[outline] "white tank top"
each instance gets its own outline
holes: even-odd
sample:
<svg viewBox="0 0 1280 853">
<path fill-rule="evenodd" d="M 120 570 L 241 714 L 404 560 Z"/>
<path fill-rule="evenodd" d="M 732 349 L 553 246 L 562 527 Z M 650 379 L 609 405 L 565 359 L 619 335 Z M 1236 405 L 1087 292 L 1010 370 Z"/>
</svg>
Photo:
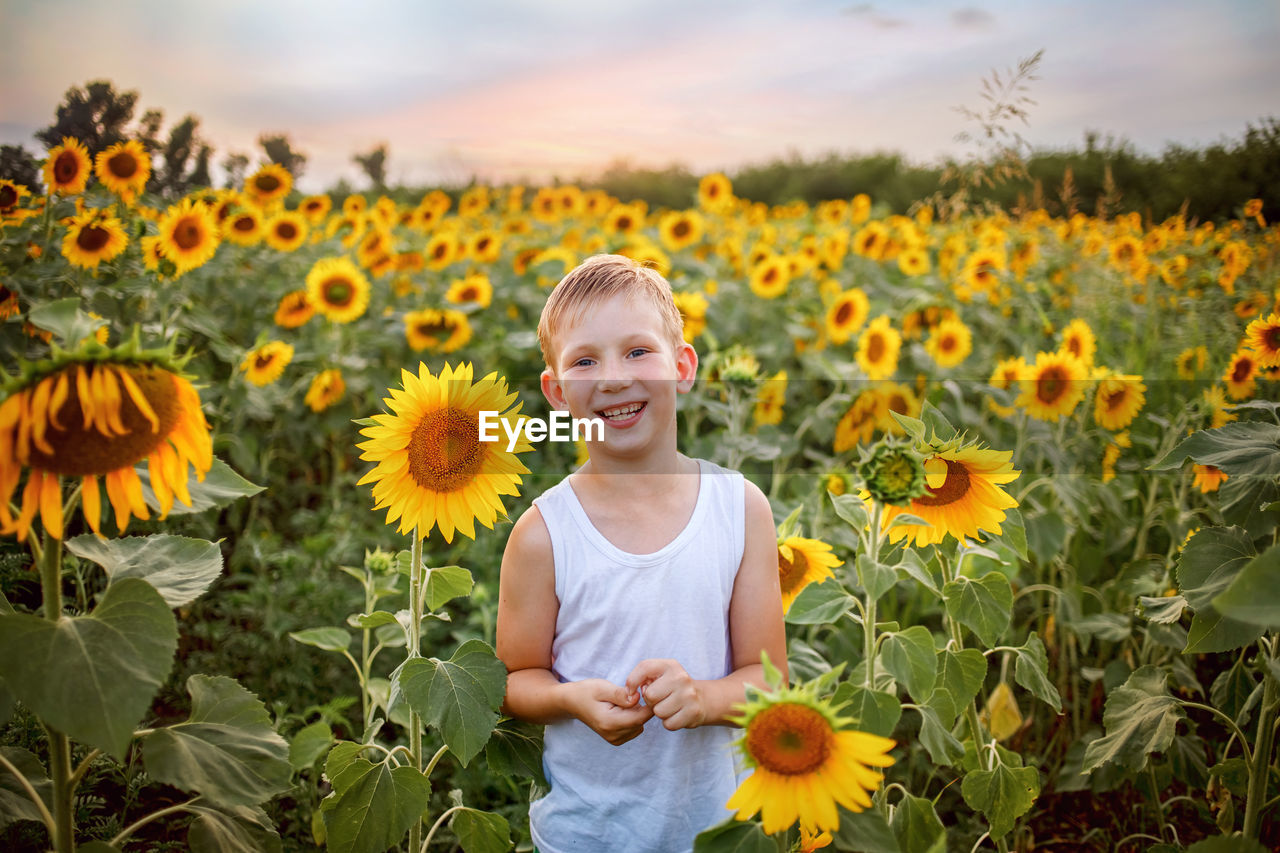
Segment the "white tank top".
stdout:
<svg viewBox="0 0 1280 853">
<path fill-rule="evenodd" d="M 685 528 L 661 550 L 641 556 L 619 550 L 593 526 L 566 478 L 534 501 L 549 532 L 553 550 L 558 611 L 552 651 L 552 670 L 562 683 L 599 677 L 621 686 L 637 663 L 654 657 L 678 660 L 693 679 L 719 679 L 730 673 L 729 608 L 736 574 L 744 552 L 745 503 L 743 475 L 699 459 L 699 489 L 695 508 Z M 731 816 L 723 806 L 735 790 L 734 728 L 717 725 L 668 732 L 654 716 L 639 736 L 620 746 L 612 746 L 578 719 L 570 719 L 545 726 L 543 765 L 551 793 L 530 804 L 531 835 L 540 853 L 624 851 L 631 853 L 679 853 L 691 851 L 695 834 Z"/>
</svg>

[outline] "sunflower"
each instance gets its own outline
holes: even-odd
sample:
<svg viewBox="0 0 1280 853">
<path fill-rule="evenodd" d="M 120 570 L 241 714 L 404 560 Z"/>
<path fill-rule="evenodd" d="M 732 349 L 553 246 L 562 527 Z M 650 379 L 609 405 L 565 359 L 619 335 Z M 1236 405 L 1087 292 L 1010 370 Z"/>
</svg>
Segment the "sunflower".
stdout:
<svg viewBox="0 0 1280 853">
<path fill-rule="evenodd" d="M 362 214 L 336 216 L 330 219 L 325 228 L 325 238 L 332 238 L 337 236 L 345 249 L 350 249 L 361 239 L 369 225 L 367 217 Z"/>
<path fill-rule="evenodd" d="M 905 275 L 912 276 L 924 275 L 930 271 L 929 253 L 922 247 L 911 247 L 900 253 L 897 259 L 899 268 Z"/>
<path fill-rule="evenodd" d="M 771 379 L 764 380 L 758 389 L 753 413 L 753 419 L 756 425 L 777 425 L 782 421 L 787 383 L 787 372 L 783 370 L 774 375 Z"/>
<path fill-rule="evenodd" d="M 304 398 L 305 404 L 314 412 L 319 412 L 331 406 L 342 399 L 346 387 L 341 372 L 336 369 L 326 369 L 314 377 Z"/>
<path fill-rule="evenodd" d="M 293 345 L 280 341 L 269 341 L 246 354 L 240 365 L 240 370 L 246 373 L 247 380 L 256 386 L 263 386 L 275 382 L 282 374 L 284 369 L 292 360 L 294 353 Z"/>
<path fill-rule="evenodd" d="M 1113 432 L 1125 429 L 1134 419 L 1144 404 L 1146 387 L 1138 376 L 1129 376 L 1117 374 L 1109 374 L 1100 381 L 1095 393 L 1094 420 L 1100 426 Z"/>
<path fill-rule="evenodd" d="M 252 207 L 244 207 L 234 213 L 228 215 L 222 222 L 222 231 L 223 237 L 231 242 L 244 246 L 251 246 L 261 241 L 264 232 L 263 217 L 259 211 Z"/>
<path fill-rule="evenodd" d="M 726 175 L 717 172 L 705 175 L 700 179 L 697 193 L 699 206 L 703 209 L 712 212 L 725 212 L 733 206 L 734 200 L 731 181 Z"/>
<path fill-rule="evenodd" d="M 869 310 L 869 301 L 864 291 L 856 286 L 840 293 L 827 310 L 825 325 L 827 335 L 831 342 L 838 345 L 847 342 L 852 334 L 860 328 L 866 320 Z"/>
<path fill-rule="evenodd" d="M 305 215 L 296 211 L 285 211 L 278 214 L 266 223 L 266 241 L 272 248 L 282 252 L 292 252 L 304 244 L 307 238 L 309 229 Z"/>
<path fill-rule="evenodd" d="M 1199 372 L 1205 368 L 1208 358 L 1208 350 L 1204 345 L 1184 349 L 1176 358 L 1176 368 L 1179 378 L 1186 380 L 1194 380 Z"/>
<path fill-rule="evenodd" d="M 297 209 L 307 220 L 312 225 L 319 225 L 329 213 L 332 207 L 332 201 L 327 194 L 305 196 L 301 201 Z"/>
<path fill-rule="evenodd" d="M 793 536 L 778 541 L 778 555 L 779 575 L 784 613 L 788 611 L 801 591 L 811 583 L 820 583 L 834 575 L 831 569 L 844 564 L 832 552 L 832 546 L 819 540 Z"/>
<path fill-rule="evenodd" d="M 104 186 L 130 204 L 142 193 L 151 174 L 151 164 L 150 157 L 141 143 L 135 139 L 117 143 L 98 153 L 95 160 L 95 175 Z"/>
<path fill-rule="evenodd" d="M 215 217 L 204 203 L 187 198 L 179 204 L 170 207 L 159 222 L 160 251 L 176 266 L 178 276 L 202 265 L 213 257 L 220 241 Z"/>
<path fill-rule="evenodd" d="M 671 211 L 662 215 L 658 222 L 659 235 L 665 249 L 670 252 L 678 252 L 698 242 L 702 238 L 705 228 L 701 215 L 694 211 L 686 210 L 684 211 Z"/>
<path fill-rule="evenodd" d="M 1086 321 L 1076 317 L 1063 330 L 1063 338 L 1059 349 L 1070 354 L 1083 363 L 1085 367 L 1091 367 L 1094 362 L 1094 357 L 1096 350 L 1096 337 Z"/>
<path fill-rule="evenodd" d="M 1226 369 L 1221 377 L 1226 386 L 1226 393 L 1233 400 L 1242 400 L 1251 397 L 1256 389 L 1256 380 L 1259 364 L 1255 353 L 1251 350 L 1242 348 L 1233 354 Z"/>
<path fill-rule="evenodd" d="M 1245 333 L 1245 345 L 1252 350 L 1258 367 L 1265 368 L 1280 366 L 1280 313 L 1272 313 L 1265 318 L 1259 318 L 1249 323 Z"/>
<path fill-rule="evenodd" d="M 1226 397 L 1226 393 L 1222 386 L 1215 385 L 1204 390 L 1202 396 L 1211 419 L 1210 428 L 1216 429 L 1237 420 L 1238 415 L 1228 410 L 1229 404 Z"/>
<path fill-rule="evenodd" d="M 683 293 L 673 293 L 674 303 L 681 316 L 683 322 L 682 331 L 684 340 L 689 343 L 693 343 L 694 339 L 705 331 L 707 323 L 706 316 L 709 304 L 705 296 L 701 292 Z"/>
<path fill-rule="evenodd" d="M 635 233 L 643 225 L 645 213 L 641 208 L 631 204 L 619 204 L 610 209 L 603 224 L 603 228 L 607 234 L 629 236 Z"/>
<path fill-rule="evenodd" d="M 26 186 L 7 179 L 0 179 L 0 225 L 7 219 L 20 216 L 24 213 L 18 206 L 22 199 L 30 195 L 30 191 Z"/>
<path fill-rule="evenodd" d="M 896 382 L 887 382 L 879 385 L 870 392 L 875 395 L 877 402 L 877 416 L 876 427 L 885 433 L 892 435 L 904 434 L 905 430 L 893 416 L 894 412 L 909 417 L 918 418 L 921 408 L 921 400 L 912 388 L 904 384 Z"/>
<path fill-rule="evenodd" d="M 853 235 L 852 248 L 856 254 L 875 260 L 880 260 L 884 255 L 890 239 L 889 229 L 880 221 L 869 222 Z M 855 197 L 855 210 L 857 206 Z M 855 213 L 855 222 L 857 218 Z"/>
<path fill-rule="evenodd" d="M 946 368 L 956 366 L 963 362 L 972 351 L 972 335 L 967 326 L 961 321 L 953 319 L 939 323 L 925 343 L 925 349 L 940 367 Z"/>
<path fill-rule="evenodd" d="M 61 144 L 49 150 L 43 169 L 44 182 L 50 191 L 65 195 L 73 195 L 83 192 L 92 169 L 90 156 L 85 146 L 73 137 L 64 137 Z"/>
<path fill-rule="evenodd" d="M 1020 382 L 1021 390 L 1015 404 L 1025 409 L 1030 416 L 1042 420 L 1055 422 L 1062 416 L 1069 415 L 1084 396 L 1087 369 L 1079 360 L 1066 352 L 1038 352 L 1035 364 L 1029 367 Z"/>
<path fill-rule="evenodd" d="M 332 257 L 318 260 L 313 266 L 306 278 L 307 295 L 314 309 L 331 321 L 337 323 L 348 323 L 363 315 L 368 305 L 370 285 L 364 274 L 347 257 Z"/>
<path fill-rule="evenodd" d="M 314 315 L 314 309 L 310 302 L 306 290 L 298 289 L 285 294 L 280 301 L 273 318 L 276 325 L 287 329 L 297 328 L 305 324 Z"/>
<path fill-rule="evenodd" d="M 454 309 L 422 309 L 424 310 L 406 312 L 404 316 L 406 339 L 411 348 L 417 351 L 425 349 L 446 353 L 453 352 L 467 343 L 472 336 L 472 329 L 466 315 Z"/>
<path fill-rule="evenodd" d="M 994 294 L 1000 282 L 999 274 L 1006 269 L 1007 261 L 1005 254 L 1002 250 L 989 248 L 979 250 L 970 255 L 966 259 L 960 275 L 961 283 L 971 291 L 990 295 Z"/>
<path fill-rule="evenodd" d="M 112 260 L 125 250 L 128 241 L 122 223 L 104 210 L 87 209 L 69 220 L 68 228 L 61 245 L 62 254 L 75 266 L 91 269 L 96 268 L 100 262 Z"/>
<path fill-rule="evenodd" d="M 288 195 L 292 188 L 293 178 L 287 169 L 275 162 L 264 165 L 245 180 L 244 193 L 258 206 L 264 208 L 274 205 Z"/>
<path fill-rule="evenodd" d="M 630 258 L 639 264 L 656 270 L 665 277 L 670 274 L 671 265 L 670 258 L 659 246 L 641 235 L 637 235 L 637 238 L 616 250 L 616 254 Z M 541 286 L 549 286 L 556 282 L 552 279 L 546 279 L 540 276 L 537 283 Z"/>
<path fill-rule="evenodd" d="M 500 496 L 517 496 L 522 474 L 529 471 L 515 456 L 532 448 L 523 436 L 513 452 L 506 451 L 506 442 L 480 442 L 479 412 L 497 412 L 502 421 L 518 418 L 520 406 L 516 392 L 508 392 L 506 381 L 493 372 L 474 383 L 472 365 L 463 363 L 453 370 L 447 363 L 436 378 L 422 362 L 416 374 L 402 369 L 403 389 L 392 389 L 384 400 L 393 413 L 374 415 L 374 424 L 360 431 L 368 440 L 359 444 L 362 459 L 378 463 L 358 484 L 372 483 L 376 509 L 388 509 L 387 524 L 399 521 L 399 532 L 425 537 L 437 524 L 447 543 L 452 541 L 455 530 L 474 539 L 474 519 L 491 529 L 499 513 L 506 514 Z"/>
<path fill-rule="evenodd" d="M 864 392 L 858 396 L 837 424 L 833 448 L 836 454 L 842 453 L 861 443 L 869 443 L 874 434 L 878 419 L 879 401 L 877 395 L 872 392 Z"/>
<path fill-rule="evenodd" d="M 857 363 L 870 379 L 877 380 L 889 378 L 897 369 L 902 337 L 892 326 L 888 315 L 882 315 L 873 320 L 860 337 L 856 357 Z"/>
<path fill-rule="evenodd" d="M 474 273 L 463 279 L 454 281 L 450 286 L 445 295 L 446 301 L 456 304 L 474 303 L 483 308 L 491 304 L 493 288 L 488 276 L 482 273 Z"/>
<path fill-rule="evenodd" d="M 1022 357 L 1018 356 L 1000 360 L 996 365 L 988 381 L 989 386 L 1002 390 L 1007 390 L 1016 387 L 1017 383 L 1026 373 L 1028 366 Z M 994 398 L 988 397 L 988 406 L 1001 417 L 1008 417 L 1015 413 L 1015 409 L 998 403 Z"/>
<path fill-rule="evenodd" d="M 0 283 L 0 320 L 4 320 L 20 313 L 20 306 L 17 294 L 4 285 Z"/>
<path fill-rule="evenodd" d="M 499 234 L 490 230 L 483 230 L 472 235 L 467 241 L 465 251 L 466 256 L 481 264 L 490 264 L 496 262 L 501 254 L 502 240 Z"/>
<path fill-rule="evenodd" d="M 785 257 L 771 254 L 753 266 L 750 272 L 749 285 L 753 293 L 764 299 L 774 299 L 786 292 L 790 279 L 790 265 Z"/>
<path fill-rule="evenodd" d="M 941 543 L 948 534 L 959 540 L 969 539 L 980 540 L 982 530 L 998 534 L 1006 517 L 1004 510 L 1016 507 L 1019 503 L 999 487 L 1016 479 L 1020 473 L 1011 466 L 1012 452 L 980 448 L 978 444 L 962 445 L 951 441 L 926 453 L 925 467 L 927 494 L 913 499 L 907 507 L 886 506 L 882 525 L 893 543 L 905 538 L 916 547 Z M 893 525 L 893 519 L 904 512 L 926 521 L 926 525 L 903 524 Z"/>
<path fill-rule="evenodd" d="M 1193 485 L 1203 493 L 1208 493 L 1217 491 L 1221 484 L 1228 479 L 1228 476 L 1215 466 L 1194 464 L 1193 469 Z"/>
<path fill-rule="evenodd" d="M 64 527 L 61 476 L 79 479 L 83 516 L 94 533 L 100 533 L 101 498 L 99 479 L 105 487 L 121 534 L 132 515 L 147 520 L 149 514 L 135 465 L 146 460 L 151 484 L 163 518 L 170 512 L 175 495 L 183 504 L 192 505 L 187 486 L 189 464 L 201 481 L 212 464 L 212 443 L 197 392 L 186 379 L 162 365 L 143 360 L 134 354 L 131 361 L 97 361 L 77 356 L 43 375 L 36 374 L 0 402 L 0 531 L 25 541 L 37 511 L 48 534 L 61 539 Z M 8 508 L 24 467 L 29 472 L 16 519 Z"/>
<path fill-rule="evenodd" d="M 442 270 L 458 259 L 461 254 L 462 248 L 456 234 L 451 231 L 442 231 L 432 236 L 427 244 L 424 254 L 428 267 L 433 270 Z"/>
<path fill-rule="evenodd" d="M 810 685 L 756 694 L 733 720 L 745 729 L 737 744 L 751 772 L 726 803 L 726 808 L 737 811 L 736 819 L 745 821 L 760 812 L 764 833 L 782 832 L 797 822 L 810 835 L 839 828 L 838 804 L 856 813 L 873 806 L 869 794 L 880 786 L 884 777 L 878 769 L 895 763 L 888 753 L 895 741 L 849 728 L 852 721 L 838 714 L 839 707 L 818 697 Z"/>
</svg>

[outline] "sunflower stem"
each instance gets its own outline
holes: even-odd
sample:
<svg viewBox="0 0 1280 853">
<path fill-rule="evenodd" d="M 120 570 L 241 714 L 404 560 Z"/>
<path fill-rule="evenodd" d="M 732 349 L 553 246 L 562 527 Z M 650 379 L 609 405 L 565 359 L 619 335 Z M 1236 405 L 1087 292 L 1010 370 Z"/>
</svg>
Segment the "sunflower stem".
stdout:
<svg viewBox="0 0 1280 853">
<path fill-rule="evenodd" d="M 63 733 L 46 724 L 49 746 L 49 762 L 53 793 L 54 842 L 57 853 L 71 853 L 74 849 L 74 834 L 72 804 L 72 791 L 73 787 L 69 738 Z M 44 618 L 55 623 L 61 619 L 63 606 L 61 585 L 62 541 L 45 532 L 41 565 L 41 576 Z"/>
<path fill-rule="evenodd" d="M 875 635 L 876 613 L 876 600 L 867 589 L 865 579 L 860 577 L 866 597 L 864 612 L 864 650 L 866 674 L 865 686 L 871 690 L 875 689 L 875 669 L 876 639 Z M 882 506 L 878 501 L 872 501 L 872 510 L 869 530 L 865 538 L 867 556 L 873 562 L 878 562 L 881 540 L 881 528 Z"/>
<path fill-rule="evenodd" d="M 1270 673 L 1264 675 L 1265 686 L 1259 712 L 1257 731 L 1250 771 L 1242 833 L 1245 838 L 1257 839 L 1261 828 L 1261 819 L 1269 781 L 1271 758 L 1276 731 L 1275 727 L 1280 711 L 1280 684 Z M 1274 646 L 1271 651 L 1272 662 L 1276 659 Z"/>
<path fill-rule="evenodd" d="M 409 638 L 407 653 L 408 659 L 420 657 L 420 636 L 423 604 L 421 591 L 424 584 L 423 569 L 423 547 L 419 529 L 415 526 L 411 545 L 410 602 L 410 615 Z M 420 772 L 424 770 L 421 717 L 410 705 L 410 750 L 413 754 L 416 769 Z M 420 815 L 413 823 L 409 832 L 409 851 L 418 851 L 421 846 L 423 820 Z"/>
</svg>

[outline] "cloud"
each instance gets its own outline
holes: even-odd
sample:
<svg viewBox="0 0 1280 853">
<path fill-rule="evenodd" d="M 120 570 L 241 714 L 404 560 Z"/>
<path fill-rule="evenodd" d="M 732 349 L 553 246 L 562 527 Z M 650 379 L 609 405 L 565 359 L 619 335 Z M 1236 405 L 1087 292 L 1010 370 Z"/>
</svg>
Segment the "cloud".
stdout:
<svg viewBox="0 0 1280 853">
<path fill-rule="evenodd" d="M 996 23 L 996 18 L 984 10 L 974 7 L 966 7 L 952 12 L 950 17 L 953 24 L 959 28 L 986 29 L 993 27 Z"/>
<path fill-rule="evenodd" d="M 908 26 L 908 22 L 900 18 L 895 18 L 879 13 L 871 3 L 860 3 L 845 9 L 845 13 L 864 21 L 878 29 L 895 29 Z"/>
</svg>

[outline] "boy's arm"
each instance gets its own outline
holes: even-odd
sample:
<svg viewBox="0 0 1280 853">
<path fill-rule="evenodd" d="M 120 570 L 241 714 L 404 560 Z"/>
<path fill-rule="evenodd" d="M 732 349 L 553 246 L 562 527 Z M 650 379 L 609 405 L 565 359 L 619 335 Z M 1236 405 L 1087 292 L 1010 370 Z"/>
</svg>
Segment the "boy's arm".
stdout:
<svg viewBox="0 0 1280 853">
<path fill-rule="evenodd" d="M 787 676 L 785 634 L 778 568 L 776 530 L 769 502 L 757 486 L 746 481 L 745 544 L 743 558 L 736 577 L 730 605 L 729 622 L 733 671 L 726 677 L 715 680 L 695 680 L 674 660 L 647 660 L 638 664 L 627 680 L 627 690 L 639 690 L 669 730 L 712 724 L 730 724 L 727 718 L 738 704 L 745 702 L 745 685 L 765 686 L 761 651 L 766 652 L 785 680 Z"/>
<path fill-rule="evenodd" d="M 502 711 L 513 717 L 542 725 L 570 718 L 580 719 L 609 742 L 618 745 L 638 735 L 653 711 L 639 702 L 639 695 L 601 679 L 562 683 L 551 671 L 552 645 L 559 606 L 555 591 L 554 563 L 550 538 L 537 507 L 531 507 L 514 524 L 502 561 L 496 634 L 497 654 L 510 672 Z"/>
</svg>

